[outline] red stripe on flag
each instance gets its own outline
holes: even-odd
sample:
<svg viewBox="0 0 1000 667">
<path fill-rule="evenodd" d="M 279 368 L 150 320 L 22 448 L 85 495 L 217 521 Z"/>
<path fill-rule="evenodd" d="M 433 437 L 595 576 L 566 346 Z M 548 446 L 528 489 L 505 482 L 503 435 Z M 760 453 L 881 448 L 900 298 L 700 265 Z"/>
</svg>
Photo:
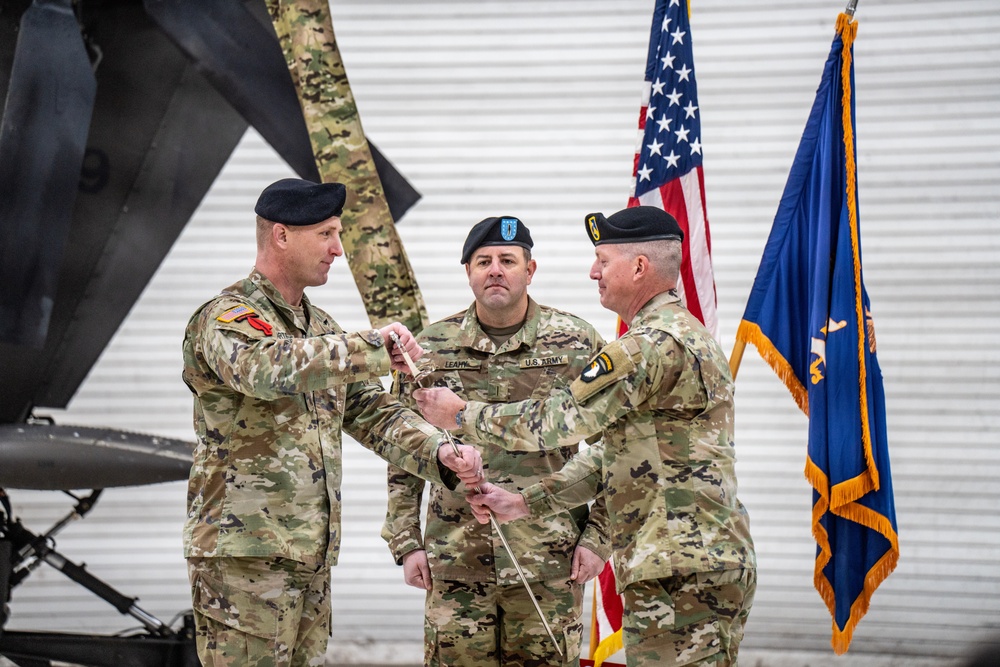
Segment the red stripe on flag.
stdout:
<svg viewBox="0 0 1000 667">
<path fill-rule="evenodd" d="M 653 206 L 665 210 L 675 217 L 684 234 L 682 263 L 680 269 L 679 291 L 689 311 L 702 322 L 714 335 L 718 336 L 717 303 L 713 270 L 710 251 L 710 238 L 708 222 L 705 215 L 703 168 L 699 167 L 684 175 L 671 180 L 658 188 L 650 191 L 638 198 L 630 197 L 629 207 L 641 205 Z"/>
<path fill-rule="evenodd" d="M 620 595 L 617 593 L 614 572 L 609 561 L 600 574 L 597 582 L 600 587 L 604 613 L 613 632 L 617 632 L 622 626 L 623 607 Z"/>
<path fill-rule="evenodd" d="M 695 279 L 692 261 L 692 221 L 688 214 L 688 209 L 684 194 L 683 177 L 669 181 L 658 189 L 662 200 L 661 207 L 675 217 L 684 234 L 682 263 L 680 269 L 680 278 L 686 300 L 686 307 L 698 320 L 704 322 L 705 318 L 699 293 Z M 703 224 L 699 220 L 694 220 L 693 224 Z"/>
</svg>

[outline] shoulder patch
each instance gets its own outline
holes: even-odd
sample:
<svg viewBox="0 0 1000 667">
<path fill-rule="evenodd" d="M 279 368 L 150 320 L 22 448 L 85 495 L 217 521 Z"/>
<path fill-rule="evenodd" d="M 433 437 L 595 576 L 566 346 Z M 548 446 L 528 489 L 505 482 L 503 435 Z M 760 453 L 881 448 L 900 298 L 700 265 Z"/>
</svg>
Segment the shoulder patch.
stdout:
<svg viewBox="0 0 1000 667">
<path fill-rule="evenodd" d="M 230 309 L 216 318 L 219 321 L 229 323 L 237 321 L 246 316 L 255 314 L 255 311 L 251 308 L 242 304 Z"/>
<path fill-rule="evenodd" d="M 588 383 L 592 382 L 601 376 L 611 372 L 615 368 L 614 363 L 609 354 L 602 352 L 595 358 L 581 374 L 580 378 L 583 382 Z"/>
<path fill-rule="evenodd" d="M 606 387 L 632 374 L 636 367 L 633 355 L 621 341 L 615 341 L 605 346 L 570 386 L 570 390 L 576 401 L 583 401 L 597 393 Z"/>
<path fill-rule="evenodd" d="M 244 322 L 253 328 L 261 332 L 266 336 L 271 336 L 273 331 L 272 326 L 258 316 L 255 310 L 243 304 L 241 304 L 230 309 L 216 318 L 218 321 L 226 323 L 239 322 Z"/>
</svg>

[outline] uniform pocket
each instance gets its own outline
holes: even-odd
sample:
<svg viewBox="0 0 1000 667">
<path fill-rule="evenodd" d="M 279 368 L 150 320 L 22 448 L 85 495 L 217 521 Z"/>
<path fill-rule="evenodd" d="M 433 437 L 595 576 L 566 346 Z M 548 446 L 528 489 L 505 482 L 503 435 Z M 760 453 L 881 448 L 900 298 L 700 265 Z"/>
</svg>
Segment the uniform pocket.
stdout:
<svg viewBox="0 0 1000 667">
<path fill-rule="evenodd" d="M 561 640 L 564 661 L 573 662 L 579 660 L 583 634 L 582 622 L 576 621 L 563 626 L 561 629 L 561 638 L 557 637 Z"/>
<path fill-rule="evenodd" d="M 305 402 L 302 396 L 297 395 L 276 399 L 268 402 L 277 424 L 284 425 L 304 415 L 307 411 Z"/>
<path fill-rule="evenodd" d="M 424 634 L 425 632 L 424 645 L 425 649 L 424 656 L 424 665 L 427 667 L 443 667 L 440 658 L 438 651 L 438 639 L 437 628 L 425 619 L 424 626 Z"/>
<path fill-rule="evenodd" d="M 721 652 L 717 612 L 705 600 L 700 588 L 701 582 L 697 574 L 654 580 L 641 581 L 628 586 L 625 592 L 625 617 L 623 637 L 627 652 L 632 652 L 653 664 L 689 665 L 697 663 Z"/>
<path fill-rule="evenodd" d="M 198 572 L 194 583 L 193 606 L 203 615 L 232 629 L 272 642 L 276 639 L 278 632 L 278 611 L 272 603 L 251 592 L 243 590 L 203 572 Z"/>
</svg>

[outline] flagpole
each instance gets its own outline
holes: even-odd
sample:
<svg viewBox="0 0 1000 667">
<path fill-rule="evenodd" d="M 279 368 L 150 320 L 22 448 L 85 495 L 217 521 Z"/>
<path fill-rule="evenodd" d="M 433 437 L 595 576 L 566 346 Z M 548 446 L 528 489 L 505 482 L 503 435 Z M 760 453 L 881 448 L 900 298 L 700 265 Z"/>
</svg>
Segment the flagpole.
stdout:
<svg viewBox="0 0 1000 667">
<path fill-rule="evenodd" d="M 741 362 L 744 351 L 746 346 L 746 342 L 742 340 L 738 340 L 734 346 L 733 350 L 730 357 L 729 364 L 733 380 L 735 381 Z"/>
<path fill-rule="evenodd" d="M 859 0 L 850 0 L 846 8 L 844 13 L 848 15 L 853 17 Z"/>
</svg>

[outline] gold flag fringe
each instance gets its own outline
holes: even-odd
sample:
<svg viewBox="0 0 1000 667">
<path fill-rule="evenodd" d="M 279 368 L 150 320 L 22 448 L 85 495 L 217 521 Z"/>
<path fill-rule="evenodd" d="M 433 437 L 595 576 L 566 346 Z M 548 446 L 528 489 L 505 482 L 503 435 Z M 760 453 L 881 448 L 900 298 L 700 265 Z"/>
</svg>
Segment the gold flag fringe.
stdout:
<svg viewBox="0 0 1000 667">
<path fill-rule="evenodd" d="M 863 308 L 856 182 L 856 164 L 854 148 L 853 120 L 851 115 L 852 103 L 851 73 L 852 65 L 852 48 L 857 32 L 857 25 L 848 14 L 842 13 L 838 16 L 836 30 L 842 37 L 842 68 L 841 72 L 843 141 L 846 161 L 846 195 L 851 238 L 857 334 L 861 425 L 864 451 L 870 482 L 876 491 L 879 487 L 879 473 L 873 458 L 867 400 L 867 370 L 866 366 L 867 340 L 866 318 Z M 843 483 L 844 489 L 836 495 L 848 501 L 855 499 L 868 491 L 864 489 L 865 484 L 857 484 L 852 481 Z M 834 506 L 843 504 L 835 498 Z"/>
<path fill-rule="evenodd" d="M 600 667 L 605 660 L 623 648 L 622 630 L 620 629 L 601 641 L 596 650 L 592 655 L 594 662 L 594 667 Z"/>
<path fill-rule="evenodd" d="M 736 340 L 753 344 L 757 349 L 762 358 L 767 362 L 786 386 L 792 395 L 796 403 L 805 415 L 808 416 L 808 394 L 806 388 L 802 385 L 788 361 L 783 356 L 756 323 L 742 320 L 737 331 Z"/>
</svg>

